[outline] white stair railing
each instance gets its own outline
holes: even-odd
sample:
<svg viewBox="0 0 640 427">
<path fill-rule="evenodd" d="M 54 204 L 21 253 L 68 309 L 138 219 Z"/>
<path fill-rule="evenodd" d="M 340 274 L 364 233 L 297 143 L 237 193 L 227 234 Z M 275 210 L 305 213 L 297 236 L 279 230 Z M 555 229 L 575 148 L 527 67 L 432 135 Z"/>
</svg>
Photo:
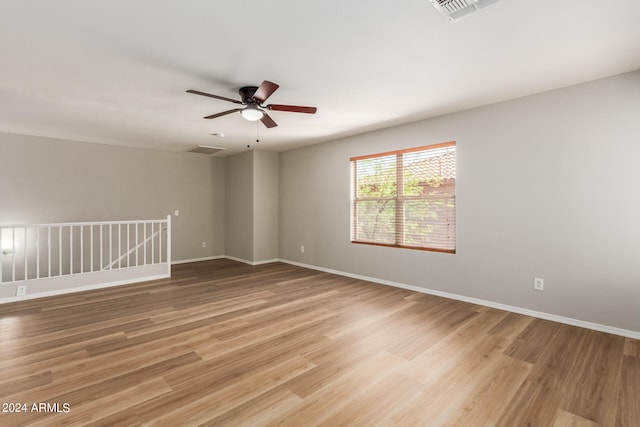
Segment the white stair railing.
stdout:
<svg viewBox="0 0 640 427">
<path fill-rule="evenodd" d="M 92 222 L 17 225 L 0 226 L 0 285 L 66 276 L 71 276 L 110 270 L 117 270 L 161 264 L 167 264 L 167 272 L 170 276 L 171 252 L 171 216 L 164 219 L 156 220 Z"/>
<path fill-rule="evenodd" d="M 151 263 L 156 264 L 155 256 L 156 252 L 155 243 L 157 240 L 159 247 L 158 245 L 159 252 L 162 252 L 162 232 L 168 228 L 161 226 L 158 222 L 151 222 L 151 233 L 154 233 L 130 248 L 129 240 L 126 247 L 130 249 L 115 259 L 108 265 L 104 266 L 101 270 L 110 270 L 114 268 L 120 268 L 124 264 L 122 260 L 127 260 L 131 256 L 135 256 L 136 261 L 138 259 L 137 251 L 142 248 L 141 253 L 146 249 L 147 244 L 150 244 L 151 248 Z M 158 230 L 154 232 L 156 223 L 158 224 Z M 118 253 L 121 253 L 121 247 L 118 248 Z"/>
</svg>

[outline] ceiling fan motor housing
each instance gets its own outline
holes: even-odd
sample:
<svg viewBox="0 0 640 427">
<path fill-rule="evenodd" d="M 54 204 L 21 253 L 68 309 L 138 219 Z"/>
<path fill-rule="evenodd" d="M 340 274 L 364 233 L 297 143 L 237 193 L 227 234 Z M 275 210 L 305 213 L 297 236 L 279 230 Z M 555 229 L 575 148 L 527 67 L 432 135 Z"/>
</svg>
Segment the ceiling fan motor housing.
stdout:
<svg viewBox="0 0 640 427">
<path fill-rule="evenodd" d="M 239 93 L 244 104 L 254 103 L 258 103 L 253 99 L 253 97 L 258 88 L 257 86 L 246 86 L 239 89 Z"/>
</svg>

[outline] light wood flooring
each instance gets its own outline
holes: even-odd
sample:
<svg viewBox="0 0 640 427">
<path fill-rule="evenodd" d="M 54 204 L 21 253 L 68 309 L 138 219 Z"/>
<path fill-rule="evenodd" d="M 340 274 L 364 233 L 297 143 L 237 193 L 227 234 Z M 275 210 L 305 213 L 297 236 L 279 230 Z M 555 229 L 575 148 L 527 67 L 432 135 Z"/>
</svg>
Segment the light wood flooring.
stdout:
<svg viewBox="0 0 640 427">
<path fill-rule="evenodd" d="M 640 341 L 616 336 L 279 263 L 253 267 L 224 259 L 176 266 L 171 279 L 0 305 L 0 403 L 29 405 L 25 413 L 0 413 L 0 426 L 115 425 L 209 426 L 447 426 L 640 426 Z M 48 412 L 32 411 L 32 403 L 49 403 Z"/>
</svg>

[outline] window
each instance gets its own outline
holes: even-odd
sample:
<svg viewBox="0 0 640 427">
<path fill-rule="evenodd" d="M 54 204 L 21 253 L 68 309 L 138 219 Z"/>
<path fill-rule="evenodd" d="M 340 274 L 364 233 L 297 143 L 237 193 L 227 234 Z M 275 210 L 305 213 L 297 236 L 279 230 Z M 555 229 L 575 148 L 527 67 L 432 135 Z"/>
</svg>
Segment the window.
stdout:
<svg viewBox="0 0 640 427">
<path fill-rule="evenodd" d="M 455 253 L 456 245 L 455 187 L 456 165 L 456 148 L 455 141 L 441 144 L 351 158 L 352 182 L 352 211 L 351 242 Z"/>
</svg>

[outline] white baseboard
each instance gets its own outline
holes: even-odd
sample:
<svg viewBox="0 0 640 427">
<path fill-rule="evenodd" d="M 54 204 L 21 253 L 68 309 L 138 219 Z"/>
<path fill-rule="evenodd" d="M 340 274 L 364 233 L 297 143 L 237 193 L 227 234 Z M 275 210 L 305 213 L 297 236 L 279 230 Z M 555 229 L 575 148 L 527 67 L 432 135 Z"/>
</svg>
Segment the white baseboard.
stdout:
<svg viewBox="0 0 640 427">
<path fill-rule="evenodd" d="M 276 262 L 280 262 L 310 269 L 395 287 L 475 304 L 556 322 L 640 340 L 640 332 L 565 317 L 552 314 L 465 296 L 396 282 L 322 267 L 284 259 L 277 259 L 258 261 L 251 261 L 225 255 L 197 259 L 173 261 L 171 265 L 225 258 L 254 266 Z M 132 279 L 122 280 L 43 292 L 36 293 L 18 297 L 12 297 L 0 298 L 0 304 L 22 301 L 37 298 L 105 288 L 171 277 L 167 274 L 162 274 Z"/>
<path fill-rule="evenodd" d="M 106 288 L 155 280 L 162 279 L 171 277 L 167 274 L 164 274 L 158 275 L 116 281 L 75 287 L 35 293 L 17 297 L 0 298 L 0 304 L 22 301 L 66 294 Z"/>
<path fill-rule="evenodd" d="M 390 286 L 461 301 L 533 317 L 607 333 L 634 339 L 640 339 L 640 332 L 569 318 L 552 314 L 499 303 L 474 298 L 465 296 L 401 283 L 326 268 L 283 259 L 279 259 L 278 261 L 285 263 L 315 270 Z"/>
<path fill-rule="evenodd" d="M 216 256 L 206 257 L 190 259 L 176 260 L 172 260 L 172 265 L 175 265 L 189 263 L 205 261 L 218 259 L 227 258 L 223 255 L 220 255 Z"/>
<path fill-rule="evenodd" d="M 66 294 L 77 292 L 100 289 L 129 284 L 165 278 L 170 278 L 170 273 L 165 274 L 151 274 L 134 278 L 119 279 L 111 277 L 112 281 L 108 278 L 103 282 L 77 285 L 56 289 L 38 291 L 22 296 L 12 296 L 0 297 L 0 304 L 3 304 L 27 300 Z M 178 260 L 172 261 L 171 265 L 174 265 L 227 258 L 252 265 L 258 265 L 280 261 L 278 259 L 253 262 L 223 255 L 215 256 L 192 259 Z M 81 278 L 86 275 L 77 274 L 52 278 L 47 281 L 50 283 L 54 280 L 63 280 L 68 281 Z M 29 283 L 30 288 L 35 285 Z M 121 270 L 113 270 L 117 272 Z M 111 271 L 106 272 L 111 274 Z"/>
<path fill-rule="evenodd" d="M 226 255 L 221 257 L 227 259 L 240 262 L 246 264 L 250 265 L 255 266 L 282 261 L 279 259 L 264 260 L 258 261 L 252 261 L 244 259 Z"/>
<path fill-rule="evenodd" d="M 205 261 L 220 259 L 227 259 L 235 261 L 254 266 L 276 262 L 281 261 L 278 259 L 265 260 L 257 261 L 252 261 L 241 258 L 225 255 L 219 255 L 217 256 L 205 257 L 201 258 L 180 260 L 172 261 L 172 265 L 175 265 L 189 263 Z"/>
<path fill-rule="evenodd" d="M 268 260 L 254 261 L 252 265 L 256 266 L 261 265 L 268 264 L 276 262 L 280 262 L 280 260 L 278 259 L 270 259 L 272 260 Z"/>
</svg>

